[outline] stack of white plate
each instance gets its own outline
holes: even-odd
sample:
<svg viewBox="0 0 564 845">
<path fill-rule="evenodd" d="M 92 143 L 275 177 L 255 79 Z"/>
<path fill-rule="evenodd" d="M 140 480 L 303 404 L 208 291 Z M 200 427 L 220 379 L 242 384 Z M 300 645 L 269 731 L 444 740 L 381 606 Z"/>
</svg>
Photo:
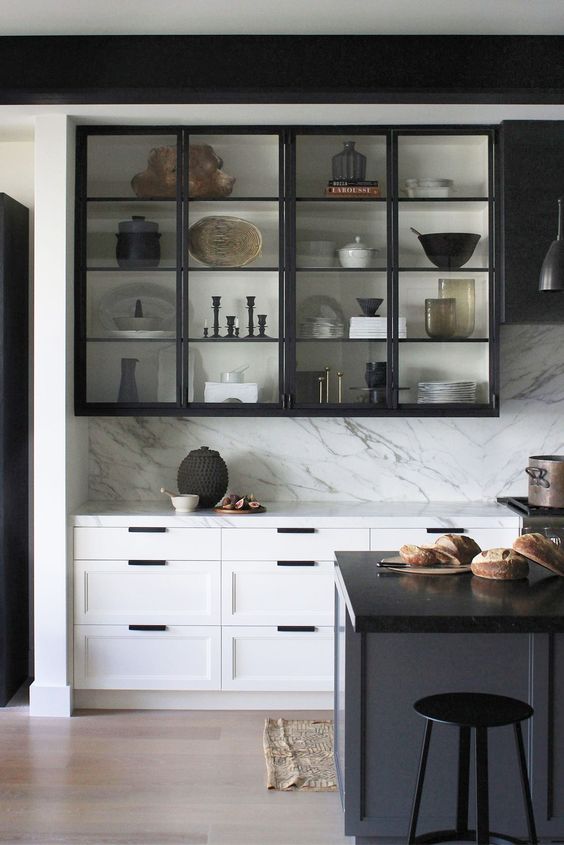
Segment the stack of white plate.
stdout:
<svg viewBox="0 0 564 845">
<path fill-rule="evenodd" d="M 388 321 L 386 317 L 368 317 L 360 316 L 350 318 L 350 324 L 349 337 L 360 339 L 386 339 L 388 334 Z M 406 317 L 398 317 L 398 335 L 401 339 L 406 337 Z"/>
<path fill-rule="evenodd" d="M 303 338 L 337 338 L 344 337 L 344 324 L 340 320 L 327 317 L 318 316 L 306 318 L 300 323 L 300 336 Z"/>
<path fill-rule="evenodd" d="M 408 197 L 415 198 L 440 198 L 449 197 L 453 186 L 453 180 L 442 178 L 418 177 L 420 178 L 409 178 L 405 180 L 406 190 Z"/>
<path fill-rule="evenodd" d="M 448 382 L 420 382 L 418 385 L 418 397 L 417 402 L 421 404 L 440 403 L 458 403 L 471 404 L 476 402 L 476 382 L 472 381 L 452 381 Z"/>
</svg>

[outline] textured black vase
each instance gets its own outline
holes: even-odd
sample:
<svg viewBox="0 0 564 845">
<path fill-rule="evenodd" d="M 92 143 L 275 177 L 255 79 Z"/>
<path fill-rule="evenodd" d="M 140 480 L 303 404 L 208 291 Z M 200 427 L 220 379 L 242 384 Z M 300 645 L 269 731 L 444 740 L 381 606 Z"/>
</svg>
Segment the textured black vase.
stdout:
<svg viewBox="0 0 564 845">
<path fill-rule="evenodd" d="M 178 470 L 177 484 L 179 493 L 184 494 L 190 493 L 199 495 L 199 507 L 207 508 L 215 506 L 226 493 L 228 484 L 228 471 L 225 463 L 218 452 L 204 446 L 196 450 L 192 450 L 182 462 Z"/>
</svg>

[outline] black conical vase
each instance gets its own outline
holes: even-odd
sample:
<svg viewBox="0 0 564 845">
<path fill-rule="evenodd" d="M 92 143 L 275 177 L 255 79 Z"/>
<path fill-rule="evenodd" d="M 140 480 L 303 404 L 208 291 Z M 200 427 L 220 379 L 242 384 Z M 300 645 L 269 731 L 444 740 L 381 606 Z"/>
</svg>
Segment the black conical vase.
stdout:
<svg viewBox="0 0 564 845">
<path fill-rule="evenodd" d="M 564 201 L 564 197 L 560 197 L 558 201 L 559 210 L 558 217 L 558 235 L 557 240 L 553 241 L 546 255 L 541 268 L 539 283 L 539 291 L 564 291 L 564 221 L 562 211 L 562 206 Z"/>
</svg>

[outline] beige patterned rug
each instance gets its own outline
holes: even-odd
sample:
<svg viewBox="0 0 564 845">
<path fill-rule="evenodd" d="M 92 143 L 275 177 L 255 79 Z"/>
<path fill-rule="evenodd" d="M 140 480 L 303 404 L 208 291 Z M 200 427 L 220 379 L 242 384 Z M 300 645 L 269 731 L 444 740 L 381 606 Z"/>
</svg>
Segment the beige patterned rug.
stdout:
<svg viewBox="0 0 564 845">
<path fill-rule="evenodd" d="M 264 733 L 264 749 L 267 771 L 267 789 L 282 790 L 336 791 L 337 785 L 333 754 L 333 721 L 266 719 Z"/>
</svg>

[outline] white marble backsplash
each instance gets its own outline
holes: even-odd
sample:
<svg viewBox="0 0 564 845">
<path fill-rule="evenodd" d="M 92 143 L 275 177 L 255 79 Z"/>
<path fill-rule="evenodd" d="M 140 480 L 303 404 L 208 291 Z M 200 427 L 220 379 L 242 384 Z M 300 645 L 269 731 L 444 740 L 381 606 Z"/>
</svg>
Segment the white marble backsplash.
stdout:
<svg viewBox="0 0 564 845">
<path fill-rule="evenodd" d="M 564 453 L 564 326 L 521 325 L 501 327 L 501 416 L 497 418 L 293 418 L 89 418 L 90 445 L 89 498 L 101 500 L 156 500 L 161 486 L 176 488 L 176 470 L 184 455 L 204 444 L 219 451 L 229 467 L 230 490 L 253 493 L 264 501 L 486 501 L 508 493 L 526 495 L 527 481 L 524 471 L 529 455 Z"/>
</svg>

